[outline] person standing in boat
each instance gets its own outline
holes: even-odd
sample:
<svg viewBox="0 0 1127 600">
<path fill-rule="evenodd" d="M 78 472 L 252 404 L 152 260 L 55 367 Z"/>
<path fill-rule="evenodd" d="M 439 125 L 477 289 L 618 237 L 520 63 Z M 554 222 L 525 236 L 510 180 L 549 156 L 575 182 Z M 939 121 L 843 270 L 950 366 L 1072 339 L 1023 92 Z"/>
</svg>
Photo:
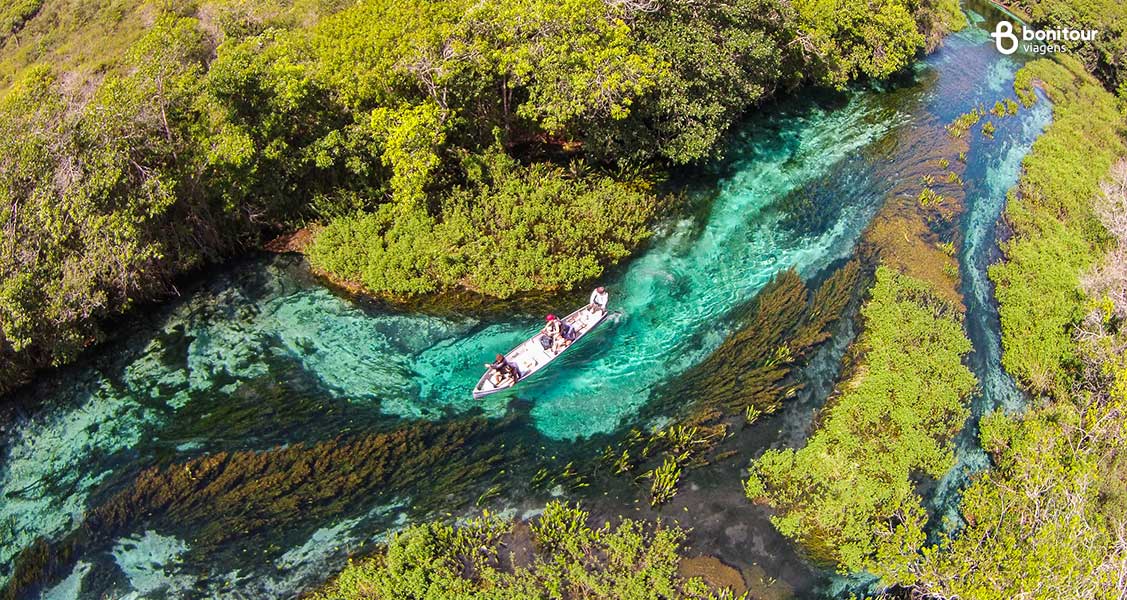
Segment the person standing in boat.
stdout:
<svg viewBox="0 0 1127 600">
<path fill-rule="evenodd" d="M 607 305 L 609 300 L 609 295 L 604 287 L 600 286 L 595 289 L 591 294 L 588 307 L 592 313 L 605 313 L 607 309 Z"/>
</svg>

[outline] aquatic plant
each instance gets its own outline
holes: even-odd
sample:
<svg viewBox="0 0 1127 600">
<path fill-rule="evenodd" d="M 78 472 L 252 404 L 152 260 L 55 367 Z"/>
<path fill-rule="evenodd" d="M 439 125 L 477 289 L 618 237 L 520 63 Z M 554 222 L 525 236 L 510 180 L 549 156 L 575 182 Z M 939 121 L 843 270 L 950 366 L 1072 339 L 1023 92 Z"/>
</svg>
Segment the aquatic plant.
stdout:
<svg viewBox="0 0 1127 600">
<path fill-rule="evenodd" d="M 652 481 L 651 486 L 650 502 L 652 506 L 658 506 L 668 501 L 676 494 L 677 486 L 681 473 L 681 467 L 677 459 L 672 456 L 666 456 L 662 464 L 647 474 Z"/>
<path fill-rule="evenodd" d="M 982 126 L 982 134 L 989 139 L 993 139 L 994 135 L 996 131 L 996 128 L 992 121 L 986 121 Z"/>
<path fill-rule="evenodd" d="M 943 204 L 944 197 L 932 189 L 928 187 L 922 189 L 917 197 L 917 201 L 921 207 L 925 207 L 938 206 Z"/>
<path fill-rule="evenodd" d="M 979 122 L 985 112 L 976 107 L 970 111 L 959 116 L 951 123 L 946 126 L 947 131 L 953 138 L 960 138 L 973 126 Z"/>
<path fill-rule="evenodd" d="M 448 498 L 466 494 L 470 486 L 496 472 L 497 465 L 514 459 L 516 450 L 491 443 L 510 423 L 476 418 L 442 423 L 418 422 L 394 431 L 346 440 L 331 440 L 311 445 L 299 444 L 266 451 L 221 452 L 162 467 L 152 467 L 139 473 L 127 487 L 90 511 L 77 535 L 49 545 L 51 556 L 60 556 L 76 544 L 89 547 L 143 523 L 150 527 L 186 527 L 195 531 L 191 552 L 212 557 L 234 539 L 246 542 L 277 527 L 312 526 L 370 505 L 375 498 L 388 498 L 413 491 L 421 498 L 432 498 L 449 508 Z M 56 560 L 35 570 L 29 567 L 42 562 L 37 551 L 19 558 L 16 570 L 29 574 L 8 584 L 3 593 L 16 597 L 27 587 L 48 582 L 64 564 Z M 438 506 L 421 501 L 410 508 L 416 514 L 426 514 Z"/>
<path fill-rule="evenodd" d="M 998 100 L 991 109 L 990 113 L 1000 118 L 1007 115 L 1007 106 L 1002 100 Z"/>
<path fill-rule="evenodd" d="M 991 458 L 992 469 L 976 478 L 963 493 L 959 510 L 966 526 L 940 535 L 934 547 L 899 574 L 906 593 L 917 597 L 1008 598 L 1046 594 L 1085 600 L 1123 597 L 1125 511 L 1127 467 L 1123 459 L 1127 372 L 1123 366 L 1125 328 L 1103 329 L 1106 312 L 1098 295 L 1085 297 L 1093 289 L 1077 286 L 1082 276 L 1103 258 L 1105 231 L 1090 219 L 1102 202 L 1122 217 L 1109 197 L 1101 195 L 1100 182 L 1127 151 L 1115 99 L 1070 56 L 1057 61 L 1041 60 L 1028 63 L 1015 80 L 1015 89 L 1026 104 L 1036 101 L 1031 82 L 1037 79 L 1053 103 L 1053 120 L 1026 157 L 1018 195 L 1011 196 L 1005 213 L 1015 235 L 1002 247 L 1007 259 L 989 270 L 997 286 L 1003 332 L 1003 364 L 1035 397 L 1026 411 L 989 413 L 980 421 L 980 439 Z M 1099 359 L 1100 348 L 1112 351 L 1110 364 Z"/>
<path fill-rule="evenodd" d="M 734 320 L 741 325 L 706 359 L 660 390 L 654 397 L 681 399 L 676 407 L 649 407 L 649 410 L 670 408 L 682 415 L 682 421 L 699 424 L 728 415 L 742 415 L 750 404 L 765 413 L 775 410 L 787 393 L 786 381 L 792 370 L 816 347 L 829 338 L 829 327 L 841 317 L 861 278 L 860 263 L 852 261 L 835 271 L 813 294 L 793 270 L 779 273 L 752 302 L 736 310 Z"/>
<path fill-rule="evenodd" d="M 941 158 L 938 162 L 938 167 L 943 170 L 945 170 L 949 167 L 950 163 L 950 161 L 946 158 Z"/>
</svg>

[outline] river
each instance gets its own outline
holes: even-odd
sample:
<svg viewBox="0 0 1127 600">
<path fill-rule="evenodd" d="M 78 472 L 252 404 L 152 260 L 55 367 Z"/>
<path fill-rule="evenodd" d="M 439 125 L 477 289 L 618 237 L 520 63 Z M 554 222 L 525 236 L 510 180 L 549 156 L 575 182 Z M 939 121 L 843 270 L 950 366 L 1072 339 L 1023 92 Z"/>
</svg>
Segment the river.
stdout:
<svg viewBox="0 0 1127 600">
<path fill-rule="evenodd" d="M 485 361 L 533 333 L 541 314 L 412 313 L 349 299 L 321 285 L 295 257 L 253 256 L 197 278 L 174 303 L 138 311 L 120 326 L 118 340 L 98 348 L 77 365 L 48 373 L 7 399 L 13 414 L 0 431 L 0 583 L 12 579 L 16 555 L 42 538 L 56 555 L 55 574 L 41 592 L 48 598 L 291 597 L 342 565 L 348 555 L 416 519 L 471 514 L 480 506 L 518 516 L 532 514 L 551 496 L 581 499 L 600 516 L 656 514 L 629 480 L 539 489 L 528 483 L 542 465 L 558 470 L 629 434 L 665 423 L 668 383 L 712 354 L 739 325 L 731 316 L 788 267 L 813 284 L 854 255 L 863 232 L 882 204 L 952 144 L 942 126 L 978 104 L 1012 97 L 1012 79 L 1023 58 L 999 55 L 987 34 L 993 23 L 972 12 L 973 23 L 897 81 L 844 94 L 788 99 L 751 116 L 731 137 L 726 160 L 681 175 L 686 207 L 665 220 L 642 252 L 607 276 L 614 318 L 536 378 L 479 404 L 469 395 Z M 764 511 L 742 500 L 740 467 L 768 447 L 802 444 L 812 416 L 832 389 L 857 326 L 847 315 L 798 375 L 804 385 L 778 412 L 736 433 L 738 454 L 687 474 L 680 494 L 659 513 L 692 527 L 691 546 L 739 568 L 761 594 L 771 597 L 833 595 L 843 585 L 774 531 Z M 976 349 L 969 362 L 983 386 L 974 400 L 974 418 L 995 407 L 1020 408 L 1022 396 L 1001 368 L 997 314 L 985 268 L 996 257 L 995 224 L 1029 146 L 1051 118 L 1047 101 L 996 122 L 994 139 L 971 136 L 963 178 L 966 192 L 957 240 L 968 329 Z M 448 445 L 407 472 L 349 463 L 348 457 L 392 445 L 402 431 L 420 431 L 421 448 L 441 437 Z M 972 421 L 959 441 L 960 465 L 930 493 L 935 515 L 951 515 L 967 473 L 985 466 Z M 223 457 L 227 470 L 222 485 L 205 473 L 208 457 Z M 583 299 L 579 293 L 549 300 L 561 314 Z M 997 14 L 986 5 L 973 5 L 982 14 Z M 63 557 L 61 540 L 75 555 Z"/>
</svg>

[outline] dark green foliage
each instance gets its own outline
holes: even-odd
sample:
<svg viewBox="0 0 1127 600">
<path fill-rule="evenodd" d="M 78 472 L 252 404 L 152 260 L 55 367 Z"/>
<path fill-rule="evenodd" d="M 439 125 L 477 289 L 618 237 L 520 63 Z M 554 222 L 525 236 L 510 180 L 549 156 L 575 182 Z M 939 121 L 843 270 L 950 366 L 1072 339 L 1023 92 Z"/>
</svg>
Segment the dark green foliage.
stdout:
<svg viewBox="0 0 1127 600">
<path fill-rule="evenodd" d="M 882 266 L 878 268 L 871 299 L 862 310 L 866 331 L 859 343 L 864 355 L 854 377 L 826 407 L 813 434 L 803 449 L 770 450 L 752 464 L 746 487 L 748 497 L 779 510 L 772 520 L 782 534 L 802 542 L 816 558 L 834 563 L 843 572 L 871 569 L 890 582 L 898 581 L 905 564 L 914 557 L 924 541 L 923 527 L 927 517 L 914 485 L 917 476 L 941 477 L 954 463 L 951 441 L 969 414 L 964 402 L 976 385 L 974 376 L 961 362 L 972 347 L 962 328 L 961 313 L 924 283 Z"/>
<path fill-rule="evenodd" d="M 748 406 L 754 406 L 759 413 L 775 411 L 781 404 L 781 400 L 795 391 L 787 387 L 788 377 L 818 345 L 829 338 L 831 325 L 841 318 L 863 279 L 859 262 L 853 261 L 840 268 L 813 293 L 794 271 L 782 272 L 734 317 L 739 326 L 706 360 L 685 373 L 658 396 L 676 398 L 686 419 L 693 422 L 705 420 L 715 414 L 730 415 L 745 414 Z"/>
<path fill-rule="evenodd" d="M 311 596 L 317 600 L 416 600 L 432 599 L 501 600 L 535 598 L 606 600 L 676 600 L 733 598 L 729 590 L 712 591 L 702 580 L 679 577 L 677 568 L 685 532 L 679 528 L 626 519 L 613 528 L 608 524 L 596 530 L 589 526 L 589 513 L 554 501 L 546 506 L 543 514 L 527 525 L 510 523 L 487 515 L 454 527 L 440 523 L 418 524 L 393 537 L 384 551 L 375 557 L 351 563 L 335 580 Z M 531 537 L 530 541 L 514 544 L 518 531 L 522 540 Z"/>
<path fill-rule="evenodd" d="M 793 87 L 803 75 L 800 66 L 803 60 L 794 41 L 797 32 L 793 9 L 788 4 L 769 0 L 736 0 L 704 3 L 670 3 L 661 10 L 639 15 L 638 28 L 640 35 L 656 48 L 666 68 L 661 71 L 651 100 L 641 104 L 621 126 L 596 127 L 585 137 L 591 150 L 599 155 L 640 162 L 651 157 L 654 152 L 674 163 L 689 163 L 711 155 L 718 150 L 718 142 L 733 122 L 747 110 L 780 88 Z"/>
<path fill-rule="evenodd" d="M 500 152 L 485 156 L 472 187 L 455 189 L 443 202 L 438 219 L 423 211 L 388 203 L 373 213 L 362 213 L 332 220 L 317 236 L 307 253 L 313 265 L 334 275 L 362 283 L 370 289 L 401 294 L 427 293 L 460 286 L 502 298 L 521 291 L 565 289 L 599 275 L 604 265 L 617 262 L 650 233 L 646 225 L 660 204 L 656 198 L 636 185 L 619 183 L 607 177 L 576 177 L 546 163 L 523 167 Z"/>
<path fill-rule="evenodd" d="M 942 30 L 947 2 L 884 0 L 872 15 L 851 4 L 846 11 L 816 1 L 734 0 L 711 4 L 524 0 L 513 2 L 338 0 L 238 2 L 231 0 L 144 7 L 134 0 L 92 3 L 32 0 L 5 8 L 2 17 L 32 48 L 11 39 L 0 50 L 4 78 L 19 80 L 0 93 L 0 214 L 5 226 L 0 251 L 0 390 L 19 383 L 30 367 L 65 362 L 103 336 L 97 324 L 141 302 L 170 294 L 175 276 L 260 244 L 265 237 L 314 223 L 325 225 L 311 252 L 315 262 L 331 276 L 391 296 L 464 288 L 494 297 L 571 287 L 595 278 L 639 244 L 662 205 L 649 192 L 664 166 L 710 157 L 728 126 L 773 91 L 806 81 L 839 86 L 854 77 L 882 77 L 906 66 L 922 43 L 922 29 Z M 33 66 L 37 56 L 53 66 Z"/>
<path fill-rule="evenodd" d="M 1127 38 L 1123 35 L 1127 28 L 1127 5 L 1119 0 L 1016 0 L 1017 7 L 1024 9 L 1031 17 L 1033 27 L 1044 28 L 1094 29 L 1100 32 L 1091 42 L 1068 41 L 1054 42 L 1069 48 L 1071 54 L 1078 56 L 1088 70 L 1095 74 L 1109 90 L 1116 91 L 1121 98 L 1127 98 Z"/>
</svg>

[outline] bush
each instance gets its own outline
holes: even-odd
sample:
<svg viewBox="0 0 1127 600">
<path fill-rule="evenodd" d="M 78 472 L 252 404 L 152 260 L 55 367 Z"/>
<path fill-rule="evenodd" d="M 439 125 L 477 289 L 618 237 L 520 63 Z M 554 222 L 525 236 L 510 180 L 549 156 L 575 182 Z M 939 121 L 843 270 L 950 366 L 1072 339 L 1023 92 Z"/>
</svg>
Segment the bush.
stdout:
<svg viewBox="0 0 1127 600">
<path fill-rule="evenodd" d="M 862 310 L 866 330 L 860 343 L 864 358 L 855 378 L 844 387 L 844 392 L 823 410 L 818 426 L 803 449 L 770 450 L 752 464 L 745 491 L 750 498 L 779 510 L 772 520 L 781 533 L 804 544 L 816 558 L 834 563 L 842 572 L 871 569 L 893 583 L 924 542 L 923 528 L 927 518 L 914 483 L 921 474 L 938 479 L 955 464 L 950 440 L 961 429 L 969 413 L 964 402 L 976 385 L 974 376 L 961 362 L 971 349 L 958 310 L 933 292 L 928 284 L 881 266 L 877 271 L 871 299 Z"/>
<path fill-rule="evenodd" d="M 1003 246 L 1006 260 L 989 268 L 1000 306 L 1004 350 L 1003 365 L 1031 391 L 1066 397 L 1068 393 L 1068 372 L 1078 366 L 1071 332 L 1084 314 L 1084 298 L 1079 287 L 1079 275 L 1095 263 L 1107 236 L 1091 207 L 1091 201 L 1099 193 L 1099 183 L 1117 157 L 1127 151 L 1120 137 L 1121 119 L 1112 97 L 1077 63 L 1063 58 L 1061 63 L 1044 60 L 1032 62 L 1020 71 L 1014 85 L 1030 86 L 1033 80 L 1041 81 L 1053 102 L 1054 120 L 1023 161 L 1023 176 L 1015 194 L 1010 197 L 1004 217 L 1015 233 Z"/>
<path fill-rule="evenodd" d="M 333 220 L 317 235 L 307 252 L 313 265 L 336 278 L 358 282 L 375 293 L 407 296 L 462 287 L 500 298 L 534 290 L 567 289 L 600 276 L 606 266 L 620 260 L 651 233 L 648 226 L 662 204 L 642 186 L 620 183 L 604 176 L 570 177 L 564 170 L 542 162 L 524 168 L 500 152 L 488 154 L 471 168 L 478 174 L 471 186 L 458 188 L 442 201 L 439 218 L 432 218 L 422 210 L 386 204 L 379 211 Z"/>
<path fill-rule="evenodd" d="M 512 525 L 490 517 L 474 519 L 456 528 L 439 523 L 417 524 L 392 537 L 385 551 L 370 559 L 353 562 L 334 580 L 312 595 L 315 600 L 426 600 L 435 599 L 514 600 L 532 598 L 607 600 L 715 600 L 732 597 L 728 590 L 712 591 L 700 580 L 682 578 L 676 573 L 685 534 L 682 529 L 626 519 L 616 527 L 591 528 L 587 523 L 588 513 L 553 501 L 546 506 L 543 515 L 529 524 L 535 549 L 531 556 L 504 557 Z M 515 552 L 528 552 L 527 548 L 514 547 Z"/>
</svg>

